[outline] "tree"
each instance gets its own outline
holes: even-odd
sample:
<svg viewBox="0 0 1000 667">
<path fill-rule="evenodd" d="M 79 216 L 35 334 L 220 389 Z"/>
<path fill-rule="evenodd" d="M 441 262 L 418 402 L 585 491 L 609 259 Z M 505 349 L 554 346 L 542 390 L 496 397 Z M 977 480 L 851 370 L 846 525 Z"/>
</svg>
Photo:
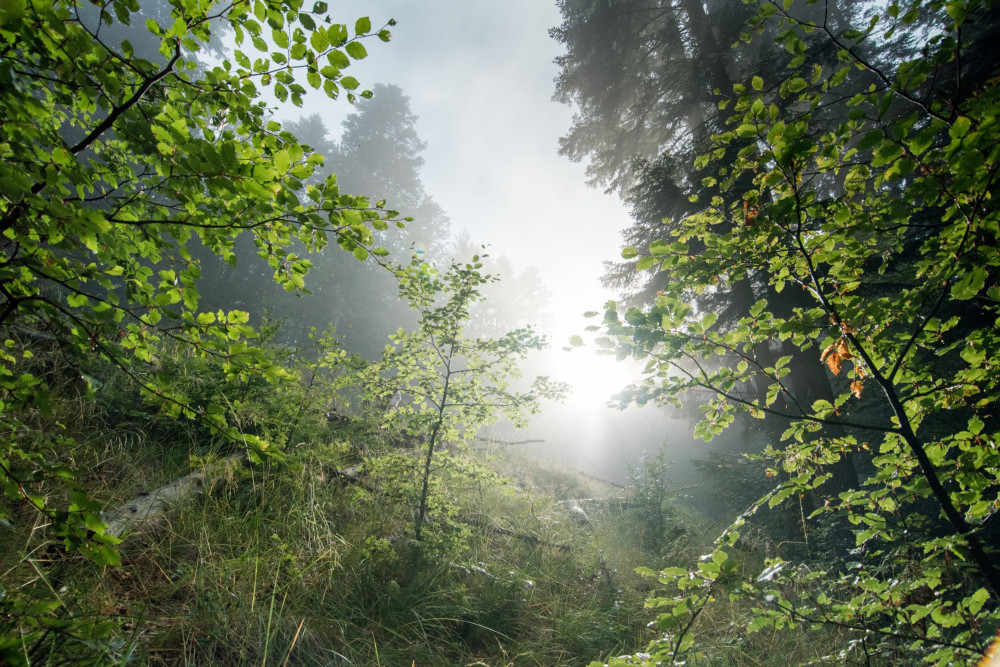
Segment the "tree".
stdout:
<svg viewBox="0 0 1000 667">
<path fill-rule="evenodd" d="M 715 102 L 713 90 L 731 80 L 727 70 L 732 54 L 725 48 L 735 40 L 749 11 L 735 2 L 709 2 L 709 11 L 717 20 L 710 24 L 704 6 L 698 2 L 640 2 L 636 0 L 559 0 L 558 5 L 564 22 L 549 33 L 568 50 L 555 61 L 560 67 L 554 99 L 573 104 L 578 108 L 570 133 L 560 140 L 560 152 L 574 160 L 590 159 L 587 171 L 593 185 L 603 185 L 624 195 L 635 182 L 634 160 L 654 160 L 665 151 L 674 154 L 688 150 L 711 133 Z"/>
<path fill-rule="evenodd" d="M 479 429 L 504 416 L 521 426 L 527 414 L 536 412 L 542 398 L 561 398 L 567 388 L 544 377 L 535 378 L 530 391 L 515 391 L 510 386 L 511 381 L 519 377 L 517 364 L 529 351 L 542 349 L 546 341 L 529 327 L 511 331 L 497 338 L 470 338 L 465 335 L 472 305 L 481 298 L 480 288 L 494 279 L 482 273 L 481 257 L 476 255 L 467 264 L 451 263 L 443 273 L 417 258 L 397 270 L 400 294 L 419 315 L 418 327 L 410 333 L 400 330 L 392 336 L 380 362 L 369 368 L 369 393 L 376 401 L 397 406 L 388 416 L 407 432 L 419 436 L 426 451 L 418 479 L 419 491 L 414 522 L 414 538 L 421 541 L 428 506 L 432 468 L 435 452 L 445 445 L 456 446 L 474 437 Z"/>
<path fill-rule="evenodd" d="M 286 125 L 300 141 L 325 160 L 304 183 L 318 186 L 334 173 L 340 191 L 363 192 L 404 216 L 405 227 L 374 231 L 375 242 L 389 252 L 378 262 L 357 262 L 340 253 L 322 252 L 313 255 L 309 293 L 298 299 L 288 299 L 272 279 L 270 269 L 263 260 L 252 258 L 249 267 L 232 268 L 217 260 L 210 264 L 208 281 L 225 285 L 209 298 L 211 304 L 221 304 L 238 297 L 257 322 L 265 313 L 284 322 L 279 339 L 291 345 L 303 346 L 311 328 L 324 329 L 331 324 L 350 350 L 376 360 L 386 337 L 401 326 L 409 328 L 414 322 L 408 307 L 396 298 L 396 284 L 391 268 L 397 263 L 406 263 L 415 249 L 430 257 L 439 252 L 448 234 L 449 220 L 435 201 L 425 192 L 420 177 L 424 144 L 417 134 L 408 99 L 397 86 L 374 85 L 371 97 L 357 101 L 357 110 L 344 120 L 342 138 L 335 142 L 319 114 Z"/>
<path fill-rule="evenodd" d="M 407 261 L 415 243 L 427 256 L 435 256 L 444 246 L 450 223 L 443 210 L 425 190 L 420 176 L 426 144 L 419 137 L 415 125 L 418 118 L 410 110 L 409 99 L 397 85 L 376 84 L 373 88 L 373 97 L 358 104 L 358 110 L 343 121 L 343 130 L 339 142 L 330 157 L 330 166 L 338 175 L 341 185 L 351 190 L 369 193 L 374 197 L 386 200 L 391 207 L 411 218 L 403 232 L 380 238 L 381 243 L 393 252 L 399 261 Z"/>
<path fill-rule="evenodd" d="M 482 297 L 472 306 L 468 329 L 474 336 L 499 337 L 509 330 L 533 325 L 544 329 L 549 325 L 550 295 L 536 266 L 529 266 L 518 272 L 510 260 L 504 254 L 496 258 L 485 253 L 487 246 L 474 244 L 467 230 L 454 236 L 449 252 L 453 262 L 464 263 L 477 256 L 483 265 L 483 271 L 495 278 L 482 286 Z"/>
<path fill-rule="evenodd" d="M 991 360 L 1000 347 L 997 331 L 1000 213 L 995 203 L 1000 150 L 994 139 L 1000 103 L 995 69 L 964 78 L 974 49 L 988 41 L 972 25 L 992 22 L 992 3 L 915 1 L 889 4 L 859 29 L 840 30 L 788 3 L 762 2 L 755 27 L 774 26 L 789 56 L 786 73 L 767 72 L 735 86 L 729 126 L 694 166 L 717 165 L 714 193 L 703 211 L 687 216 L 649 247 L 653 264 L 673 276 L 651 307 L 619 313 L 612 303 L 603 323 L 620 353 L 649 360 L 647 379 L 633 392 L 636 400 L 670 403 L 691 390 L 710 394 L 700 432 L 707 438 L 722 432 L 738 412 L 786 420 L 785 449 L 769 449 L 771 476 L 787 475 L 750 513 L 817 489 L 829 475 L 824 467 L 850 453 L 862 461 L 867 476 L 858 488 L 839 491 L 812 513 L 842 520 L 854 533 L 856 550 L 806 566 L 774 559 L 753 581 L 740 581 L 735 563 L 741 515 L 695 572 L 667 570 L 660 575 L 681 590 L 679 596 L 656 599 L 669 608 L 657 621 L 666 634 L 654 647 L 658 659 L 677 658 L 695 648 L 691 631 L 702 609 L 723 591 L 757 604 L 750 630 L 814 623 L 832 625 L 858 638 L 830 661 L 848 660 L 850 651 L 943 664 L 968 661 L 985 647 L 979 628 L 997 625 L 1000 578 L 995 549 L 1000 457 L 997 446 L 1000 390 Z M 686 290 L 704 293 L 751 275 L 763 276 L 776 295 L 791 289 L 808 297 L 808 304 L 789 309 L 760 298 L 733 328 L 719 328 L 715 313 L 697 312 L 685 299 Z M 832 400 L 804 400 L 794 382 L 791 354 L 766 362 L 756 352 L 761 343 L 810 355 L 836 389 Z M 864 44 L 886 35 L 924 44 L 919 53 L 894 65 L 865 57 Z M 840 61 L 833 67 L 816 62 L 807 43 L 818 36 Z M 838 125 L 829 126 L 830 107 L 840 108 Z M 733 160 L 717 161 L 735 144 L 740 146 Z M 854 78 L 873 82 L 858 94 Z M 765 397 L 745 389 L 765 385 Z"/>
<path fill-rule="evenodd" d="M 734 2 L 608 2 L 604 0 L 566 0 L 560 4 L 565 22 L 552 34 L 567 46 L 567 53 L 558 60 L 562 70 L 557 83 L 557 98 L 579 106 L 571 132 L 561 140 L 561 151 L 573 159 L 589 158 L 592 181 L 618 190 L 630 208 L 634 223 L 623 233 L 628 250 L 622 262 L 608 264 L 604 284 L 619 291 L 623 304 L 651 306 L 666 285 L 682 279 L 665 266 L 654 272 L 647 270 L 659 264 L 649 249 L 689 216 L 699 212 L 717 195 L 735 202 L 740 192 L 753 185 L 750 171 L 735 178 L 726 192 L 718 193 L 716 169 L 695 161 L 698 154 L 714 150 L 720 162 L 732 161 L 752 137 L 738 137 L 725 146 L 713 145 L 710 137 L 725 130 L 726 102 L 718 97 L 747 75 L 777 68 L 785 52 L 780 44 L 768 45 L 766 40 L 740 40 L 753 8 Z M 734 328 L 760 297 L 787 311 L 805 305 L 797 292 L 778 294 L 768 287 L 768 267 L 763 265 L 737 279 L 716 280 L 712 290 L 688 290 L 685 299 L 700 312 L 715 313 L 719 329 Z M 753 353 L 766 365 L 788 354 L 800 395 L 808 391 L 815 399 L 831 400 L 833 395 L 821 370 L 793 349 L 783 349 L 761 342 Z M 741 451 L 757 451 L 779 436 L 785 425 L 768 419 L 748 426 L 751 437 L 737 437 L 723 446 Z M 830 486 L 848 488 L 856 483 L 856 473 L 849 457 L 834 464 Z M 844 24 L 851 12 L 840 2 L 827 7 L 827 21 L 835 28 Z M 809 53 L 817 64 L 833 58 L 828 51 L 818 47 Z M 766 384 L 748 387 L 765 398 Z M 703 248 L 693 239 L 688 250 L 697 255 Z M 805 9 L 820 16 L 818 8 Z"/>
<path fill-rule="evenodd" d="M 423 254 L 424 259 L 438 257 L 449 234 L 450 221 L 439 205 L 425 190 L 420 176 L 426 144 L 420 139 L 415 126 L 417 118 L 410 109 L 409 99 L 397 85 L 375 84 L 372 99 L 360 101 L 356 111 L 344 119 L 339 142 L 328 144 L 328 167 L 338 175 L 338 183 L 347 190 L 369 193 L 373 199 L 381 200 L 406 218 L 405 228 L 376 232 L 376 241 L 388 250 L 387 261 L 389 268 L 397 264 L 406 264 L 414 253 Z M 392 272 L 373 265 L 350 265 L 332 258 L 324 267 L 351 284 L 351 290 L 336 289 L 338 296 L 347 301 L 349 316 L 339 327 L 348 345 L 370 358 L 377 358 L 386 337 L 401 327 L 413 327 L 413 317 L 405 303 L 396 298 L 397 287 Z"/>
<path fill-rule="evenodd" d="M 46 408 L 46 380 L 21 369 L 37 341 L 55 341 L 72 361 L 96 357 L 113 364 L 140 386 L 146 397 L 169 414 L 197 419 L 257 454 L 268 444 L 229 425 L 224 405 L 192 403 L 179 383 L 142 373 L 162 341 L 171 341 L 198 355 L 223 359 L 223 371 L 234 378 L 256 373 L 275 381 L 288 375 L 255 346 L 245 311 L 199 312 L 201 264 L 190 252 L 196 240 L 229 263 L 235 263 L 234 244 L 247 235 L 286 291 L 301 290 L 312 262 L 298 253 L 318 251 L 331 242 L 365 260 L 374 242 L 372 229 L 385 229 L 394 215 L 360 197 L 342 194 L 332 176 L 317 184 L 305 184 L 324 158 L 308 151 L 270 115 L 263 94 L 300 105 L 308 87 L 355 100 L 359 83 L 341 70 L 367 53 L 362 41 L 370 37 L 391 38 L 386 28 L 373 32 L 367 17 L 349 26 L 332 23 L 324 1 L 306 9 L 299 0 L 216 3 L 209 0 L 175 0 L 168 11 L 145 18 L 146 37 L 157 45 L 158 61 L 138 57 L 130 41 L 113 38 L 112 30 L 142 18 L 137 2 L 113 0 L 98 4 L 95 18 L 77 1 L 6 3 L 0 19 L 0 244 L 0 325 L 5 345 L 0 357 L 0 475 L 6 496 L 44 513 L 67 544 L 102 562 L 116 562 L 93 502 L 75 493 L 69 506 L 59 510 L 31 490 L 34 482 L 47 476 L 73 475 L 58 461 L 44 460 L 30 444 L 30 415 Z M 222 29 L 232 30 L 238 48 L 215 67 L 199 66 L 197 55 Z"/>
</svg>

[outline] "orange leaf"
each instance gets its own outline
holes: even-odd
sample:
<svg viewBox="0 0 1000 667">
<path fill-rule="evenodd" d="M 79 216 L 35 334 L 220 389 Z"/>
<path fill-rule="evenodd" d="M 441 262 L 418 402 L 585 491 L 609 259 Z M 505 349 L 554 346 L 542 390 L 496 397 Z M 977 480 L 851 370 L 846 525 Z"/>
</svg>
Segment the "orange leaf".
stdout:
<svg viewBox="0 0 1000 667">
<path fill-rule="evenodd" d="M 857 398 L 860 398 L 863 390 L 863 382 L 859 380 L 856 380 L 851 383 L 850 388 L 851 393 Z"/>
<path fill-rule="evenodd" d="M 841 368 L 842 358 L 838 351 L 838 344 L 835 343 L 825 348 L 821 355 L 821 362 L 825 362 L 834 375 L 838 375 Z"/>
<path fill-rule="evenodd" d="M 841 368 L 841 358 L 839 354 L 834 352 L 827 356 L 826 363 L 831 372 L 835 375 L 839 375 Z"/>
<path fill-rule="evenodd" d="M 997 633 L 985 656 L 978 662 L 978 667 L 996 667 L 1000 666 L 1000 629 Z"/>
<path fill-rule="evenodd" d="M 843 360 L 850 360 L 854 358 L 846 341 L 842 338 L 837 341 L 837 352 Z"/>
</svg>

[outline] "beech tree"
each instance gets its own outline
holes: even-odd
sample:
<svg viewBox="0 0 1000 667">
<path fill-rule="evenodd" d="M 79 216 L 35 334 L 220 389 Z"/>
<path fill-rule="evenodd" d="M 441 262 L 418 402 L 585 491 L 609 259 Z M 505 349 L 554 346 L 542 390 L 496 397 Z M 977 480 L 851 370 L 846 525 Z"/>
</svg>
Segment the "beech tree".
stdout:
<svg viewBox="0 0 1000 667">
<path fill-rule="evenodd" d="M 511 386 L 520 376 L 519 364 L 531 351 L 543 349 L 547 341 L 530 327 L 515 329 L 497 337 L 475 336 L 466 332 L 474 304 L 483 299 L 481 289 L 496 279 L 482 272 L 485 256 L 475 255 L 466 263 L 453 262 L 443 271 L 417 258 L 396 270 L 400 295 L 419 316 L 418 326 L 410 333 L 401 329 L 391 337 L 380 361 L 365 369 L 367 398 L 385 404 L 396 404 L 386 418 L 417 438 L 424 458 L 416 477 L 414 539 L 421 540 L 431 497 L 432 464 L 444 446 L 458 446 L 474 438 L 478 430 L 506 416 L 518 427 L 526 425 L 526 415 L 537 412 L 541 398 L 561 400 L 567 390 L 565 383 L 551 381 L 545 376 L 536 377 L 528 390 L 518 390 Z"/>
<path fill-rule="evenodd" d="M 993 365 L 1000 343 L 997 331 L 1000 213 L 995 202 L 1000 155 L 996 137 L 1000 106 L 995 67 L 967 76 L 965 65 L 990 38 L 974 25 L 990 25 L 991 2 L 914 0 L 888 3 L 859 28 L 836 29 L 819 14 L 787 2 L 761 2 L 753 29 L 773 29 L 788 54 L 785 71 L 762 72 L 733 87 L 728 124 L 693 166 L 716 169 L 700 199 L 702 209 L 669 226 L 638 261 L 672 275 L 650 307 L 604 310 L 605 345 L 648 362 L 645 381 L 631 393 L 638 402 L 676 403 L 686 391 L 709 396 L 698 432 L 708 439 L 722 432 L 739 412 L 786 421 L 782 447 L 769 447 L 770 475 L 780 483 L 733 524 L 693 571 L 677 567 L 655 574 L 675 592 L 653 600 L 663 635 L 651 646 L 654 660 L 679 660 L 697 653 L 697 620 L 703 608 L 725 595 L 754 604 L 749 630 L 825 623 L 845 633 L 844 649 L 826 661 L 919 659 L 941 665 L 967 662 L 986 647 L 983 629 L 997 626 L 1000 589 L 995 519 L 1000 489 L 1000 388 Z M 773 558 L 749 580 L 740 576 L 738 534 L 748 515 L 818 489 L 829 476 L 828 467 L 851 454 L 864 472 L 860 486 L 830 495 L 809 519 L 824 515 L 850 526 L 856 540 L 852 551 L 801 562 Z M 808 302 L 788 309 L 761 297 L 733 327 L 719 327 L 717 314 L 692 308 L 687 292 L 706 293 L 749 278 L 765 281 L 775 295 L 792 290 Z M 831 399 L 806 400 L 796 385 L 791 353 L 773 360 L 759 354 L 760 345 L 810 355 L 836 390 Z M 865 43 L 895 36 L 925 45 L 895 65 L 865 57 Z M 833 67 L 816 58 L 816 47 L 836 52 Z M 840 123 L 829 125 L 830 107 L 840 108 Z M 856 78 L 871 82 L 857 93 Z"/>
<path fill-rule="evenodd" d="M 348 25 L 333 22 L 323 1 L 306 7 L 301 0 L 170 0 L 169 10 L 143 15 L 136 0 L 106 0 L 93 6 L 72 0 L 17 0 L 5 4 L 0 19 L 0 280 L 0 481 L 7 496 L 47 514 L 56 533 L 100 562 L 118 562 L 93 503 L 76 493 L 70 506 L 55 508 L 31 489 L 34 481 L 46 476 L 74 474 L 40 451 L 59 451 L 58 434 L 32 434 L 29 415 L 46 407 L 46 380 L 20 368 L 38 341 L 55 341 L 71 359 L 100 358 L 118 367 L 140 386 L 147 398 L 167 413 L 201 420 L 217 433 L 234 437 L 256 457 L 268 443 L 239 433 L 227 422 L 225 406 L 193 404 L 181 383 L 142 372 L 161 342 L 172 341 L 196 354 L 222 358 L 226 374 L 240 378 L 254 373 L 274 381 L 287 375 L 255 346 L 245 311 L 199 312 L 201 263 L 191 255 L 196 242 L 235 264 L 234 243 L 242 234 L 252 237 L 257 254 L 268 263 L 276 281 L 290 291 L 301 290 L 312 261 L 305 256 L 333 243 L 362 261 L 373 251 L 373 230 L 386 228 L 393 215 L 361 197 L 341 193 L 334 175 L 317 184 L 305 184 L 323 158 L 308 151 L 271 116 L 264 95 L 299 105 L 310 88 L 332 98 L 368 96 L 344 69 L 366 55 L 365 40 L 391 38 L 387 28 L 374 31 L 367 17 Z M 230 30 L 237 48 L 211 67 L 196 60 L 215 34 Z M 152 60 L 140 56 L 122 30 L 159 54 Z"/>
<path fill-rule="evenodd" d="M 604 283 L 618 292 L 623 306 L 651 306 L 665 285 L 681 280 L 666 266 L 648 271 L 656 262 L 649 250 L 679 221 L 702 210 L 705 202 L 715 194 L 736 202 L 741 191 L 753 185 L 751 171 L 739 176 L 725 194 L 716 192 L 716 166 L 696 163 L 697 155 L 713 149 L 719 162 L 731 161 L 753 137 L 740 137 L 723 147 L 713 146 L 711 136 L 725 130 L 728 111 L 718 95 L 751 74 L 781 67 L 785 49 L 765 38 L 742 42 L 739 35 L 754 12 L 752 5 L 731 2 L 562 0 L 559 4 L 564 21 L 552 34 L 568 48 L 558 61 L 562 69 L 557 85 L 557 98 L 580 106 L 571 130 L 560 142 L 560 151 L 574 159 L 587 159 L 593 181 L 619 191 L 634 221 L 623 233 L 625 245 L 631 249 L 620 262 L 607 262 Z M 754 302 L 763 297 L 782 313 L 807 304 L 805 296 L 790 290 L 778 295 L 768 283 L 766 265 L 740 278 L 717 282 L 712 290 L 688 290 L 684 298 L 698 311 L 716 313 L 718 330 L 736 327 Z M 763 361 L 791 356 L 789 364 L 795 371 L 790 380 L 802 400 L 833 400 L 827 378 L 810 357 L 789 346 L 782 348 L 760 341 L 754 354 Z M 757 452 L 780 435 L 785 425 L 770 418 L 748 425 L 751 436 L 727 434 L 719 446 L 729 452 Z M 844 489 L 856 484 L 856 470 L 850 458 L 834 463 L 829 486 Z M 851 12 L 849 3 L 834 2 L 826 7 L 826 21 L 834 30 L 844 27 Z M 820 45 L 810 49 L 811 62 L 835 61 L 835 55 Z M 697 401 L 688 400 L 685 411 L 697 422 Z M 764 398 L 767 385 L 759 383 L 753 388 Z M 827 106 L 822 119 L 828 122 L 835 110 Z M 732 471 L 732 467 L 711 466 L 710 472 Z M 696 255 L 702 248 L 693 240 L 688 249 Z M 801 10 L 823 16 L 816 5 Z M 862 91 L 867 81 L 850 81 Z M 819 37 L 812 34 L 805 39 L 818 43 Z M 794 102 L 778 99 L 779 107 Z"/>
</svg>

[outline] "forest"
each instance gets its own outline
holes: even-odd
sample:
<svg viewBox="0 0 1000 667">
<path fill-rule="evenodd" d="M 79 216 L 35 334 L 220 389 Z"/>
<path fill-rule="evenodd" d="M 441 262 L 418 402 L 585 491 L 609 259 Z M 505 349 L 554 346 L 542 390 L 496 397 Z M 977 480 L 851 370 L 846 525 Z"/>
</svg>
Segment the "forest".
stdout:
<svg viewBox="0 0 1000 667">
<path fill-rule="evenodd" d="M 615 297 L 586 294 L 592 309 L 566 323 L 546 271 L 565 272 L 586 229 L 582 220 L 557 230 L 567 245 L 544 249 L 552 266 L 523 265 L 515 251 L 533 237 L 488 246 L 449 214 L 424 181 L 428 147 L 408 91 L 361 66 L 400 44 L 407 25 L 304 0 L 3 0 L 0 14 L 0 664 L 21 665 L 1000 665 L 1000 371 L 1000 207 L 1000 17 L 995 0 L 555 0 L 547 40 L 558 47 L 550 100 L 573 114 L 551 149 L 629 211 L 620 244 L 589 270 Z M 621 414 L 590 435 L 624 461 L 625 473 L 556 463 L 524 445 L 546 440 L 573 451 L 579 428 L 600 415 L 558 411 L 573 395 L 597 392 Z M 585 360 L 595 353 L 636 371 L 629 387 L 614 387 Z M 514 191 L 535 229 L 563 224 Z M 572 383 L 549 371 L 557 353 L 579 367 Z"/>
</svg>

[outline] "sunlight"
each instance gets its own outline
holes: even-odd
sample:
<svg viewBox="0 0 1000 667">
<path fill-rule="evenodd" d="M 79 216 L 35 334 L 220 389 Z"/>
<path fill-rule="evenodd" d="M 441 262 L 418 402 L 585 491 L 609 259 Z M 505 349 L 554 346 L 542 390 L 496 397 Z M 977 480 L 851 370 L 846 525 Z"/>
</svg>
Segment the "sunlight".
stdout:
<svg viewBox="0 0 1000 667">
<path fill-rule="evenodd" d="M 593 409 L 597 409 L 612 400 L 612 396 L 631 384 L 641 380 L 641 368 L 633 362 L 619 362 L 611 355 L 599 355 L 590 349 L 575 349 L 568 351 L 560 349 L 552 352 L 553 362 L 552 378 L 568 382 L 572 392 L 566 402 L 571 405 Z"/>
</svg>

